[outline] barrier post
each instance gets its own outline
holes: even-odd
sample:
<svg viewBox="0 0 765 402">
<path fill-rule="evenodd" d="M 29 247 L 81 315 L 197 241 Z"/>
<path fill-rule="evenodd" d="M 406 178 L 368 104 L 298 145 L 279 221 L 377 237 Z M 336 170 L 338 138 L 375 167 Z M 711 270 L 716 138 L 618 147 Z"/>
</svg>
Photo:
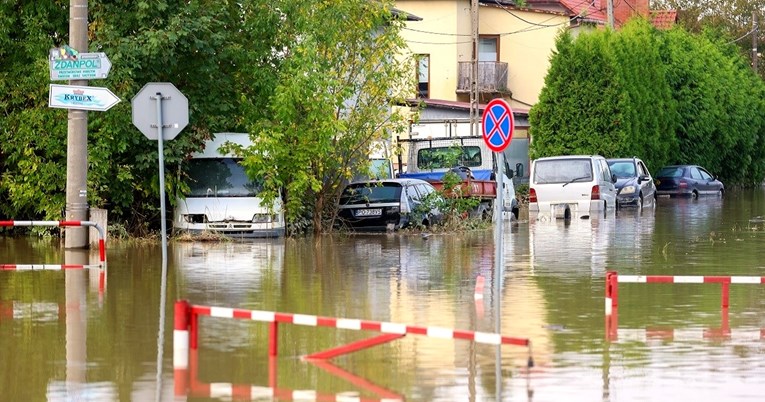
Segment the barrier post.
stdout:
<svg viewBox="0 0 765 402">
<path fill-rule="evenodd" d="M 618 276 L 617 272 L 613 271 L 609 271 L 606 273 L 605 294 L 605 315 L 612 315 L 612 310 L 618 307 Z"/>
<path fill-rule="evenodd" d="M 721 304 L 723 309 L 727 309 L 729 306 L 729 287 L 730 283 L 728 281 L 724 281 L 721 285 L 722 285 L 721 296 Z"/>
<path fill-rule="evenodd" d="M 173 364 L 174 368 L 174 393 L 176 397 L 187 395 L 189 375 L 188 370 L 189 364 L 189 324 L 190 308 L 189 303 L 185 300 L 180 300 L 175 303 L 174 316 Z"/>
<path fill-rule="evenodd" d="M 269 324 L 269 356 L 277 356 L 278 352 L 278 321 L 274 321 Z"/>
</svg>

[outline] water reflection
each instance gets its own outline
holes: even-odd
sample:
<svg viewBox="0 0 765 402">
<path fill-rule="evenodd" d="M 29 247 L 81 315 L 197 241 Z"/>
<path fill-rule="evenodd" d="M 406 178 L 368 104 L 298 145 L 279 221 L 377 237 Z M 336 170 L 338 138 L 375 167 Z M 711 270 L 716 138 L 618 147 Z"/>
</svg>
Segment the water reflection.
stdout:
<svg viewBox="0 0 765 402">
<path fill-rule="evenodd" d="M 604 309 L 604 282 L 607 269 L 627 275 L 727 275 L 758 276 L 765 272 L 765 228 L 754 218 L 765 215 L 765 191 L 730 192 L 723 198 L 659 199 L 655 209 L 622 210 L 613 217 L 565 222 L 505 222 L 504 272 L 495 272 L 493 235 L 490 230 L 458 234 L 330 236 L 313 239 L 263 239 L 242 243 L 174 243 L 170 245 L 165 320 L 160 320 L 160 248 L 115 244 L 109 246 L 109 281 L 101 302 L 94 281 L 82 272 L 71 281 L 61 272 L 0 273 L 0 387 L 6 400 L 151 400 L 160 385 L 159 400 L 173 400 L 172 338 L 163 340 L 162 377 L 156 378 L 158 322 L 164 321 L 166 333 L 172 328 L 172 302 L 182 298 L 196 304 L 401 323 L 488 332 L 495 332 L 494 312 L 500 310 L 503 335 L 531 338 L 536 366 L 527 371 L 528 349 L 503 346 L 497 372 L 497 348 L 458 340 L 411 336 L 331 360 L 334 369 L 302 361 L 302 356 L 376 335 L 372 333 L 297 326 L 280 331 L 278 366 L 268 360 L 268 325 L 238 320 L 205 318 L 201 325 L 196 381 L 203 385 L 234 384 L 290 390 L 312 390 L 323 395 L 342 394 L 373 398 L 383 390 L 411 401 L 495 400 L 512 401 L 623 401 L 681 399 L 760 401 L 765 384 L 765 361 L 761 358 L 762 340 L 753 336 L 765 323 L 765 286 L 753 285 L 731 286 L 727 325 L 721 318 L 719 286 L 690 285 L 621 286 L 616 341 L 609 341 Z M 0 262 L 59 263 L 63 253 L 56 243 L 0 238 Z M 486 278 L 481 300 L 475 298 L 477 276 Z"/>
</svg>

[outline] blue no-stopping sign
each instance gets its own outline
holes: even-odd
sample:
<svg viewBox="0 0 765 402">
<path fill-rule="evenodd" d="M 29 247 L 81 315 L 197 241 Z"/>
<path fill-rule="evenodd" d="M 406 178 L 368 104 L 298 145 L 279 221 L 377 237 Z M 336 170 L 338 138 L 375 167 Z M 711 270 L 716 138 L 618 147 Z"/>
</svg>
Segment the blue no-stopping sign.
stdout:
<svg viewBox="0 0 765 402">
<path fill-rule="evenodd" d="M 514 120 L 512 111 L 508 103 L 503 99 L 497 98 L 489 102 L 484 111 L 482 119 L 482 128 L 484 141 L 491 150 L 495 152 L 502 152 L 511 142 L 514 129 Z"/>
</svg>

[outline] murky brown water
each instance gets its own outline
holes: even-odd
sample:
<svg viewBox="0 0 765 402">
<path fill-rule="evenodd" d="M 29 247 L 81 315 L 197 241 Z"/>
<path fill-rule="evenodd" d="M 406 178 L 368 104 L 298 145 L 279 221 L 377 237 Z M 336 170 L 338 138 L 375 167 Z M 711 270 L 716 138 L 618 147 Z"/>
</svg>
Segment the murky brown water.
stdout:
<svg viewBox="0 0 765 402">
<path fill-rule="evenodd" d="M 219 244 L 170 244 L 165 312 L 161 313 L 161 248 L 107 244 L 108 275 L 105 292 L 99 292 L 97 271 L 0 271 L 0 400 L 65 401 L 242 400 L 224 394 L 253 395 L 277 387 L 281 399 L 326 400 L 343 396 L 351 400 L 405 399 L 412 401 L 518 401 L 761 400 L 765 387 L 765 363 L 760 328 L 765 328 L 765 285 L 731 284 L 729 310 L 720 309 L 720 284 L 619 284 L 618 322 L 612 322 L 614 340 L 606 337 L 604 286 L 606 270 L 625 275 L 765 275 L 765 191 L 730 192 L 726 197 L 691 200 L 660 199 L 655 210 L 622 212 L 615 218 L 561 222 L 522 222 L 505 225 L 504 268 L 498 284 L 494 271 L 493 231 L 454 235 L 375 235 L 299 240 L 272 240 Z M 223 318 L 200 317 L 200 350 L 193 358 L 188 390 L 175 391 L 173 364 L 173 306 L 181 298 L 193 304 L 368 320 L 496 333 L 497 301 L 504 335 L 531 339 L 535 367 L 526 369 L 528 349 L 516 346 L 496 346 L 414 335 L 320 363 L 306 362 L 299 357 L 373 336 L 379 333 L 280 324 L 278 358 L 268 363 L 268 324 Z M 56 241 L 0 238 L 0 264 L 59 264 L 84 258 L 76 253 L 62 251 Z M 485 277 L 484 299 L 474 298 L 477 275 Z"/>
</svg>

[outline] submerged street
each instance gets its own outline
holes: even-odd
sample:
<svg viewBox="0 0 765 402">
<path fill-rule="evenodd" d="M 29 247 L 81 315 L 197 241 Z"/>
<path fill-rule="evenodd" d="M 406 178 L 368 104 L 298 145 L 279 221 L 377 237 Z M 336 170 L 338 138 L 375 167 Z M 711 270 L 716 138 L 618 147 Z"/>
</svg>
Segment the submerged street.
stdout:
<svg viewBox="0 0 765 402">
<path fill-rule="evenodd" d="M 0 387 L 4 400 L 55 401 L 291 400 L 344 400 L 473 401 L 515 401 L 760 400 L 765 384 L 762 330 L 765 326 L 765 287 L 760 283 L 730 284 L 730 308 L 721 309 L 721 285 L 694 283 L 619 283 L 619 312 L 608 321 L 605 315 L 605 277 L 608 270 L 623 275 L 708 276 L 765 276 L 765 189 L 751 190 L 730 190 L 724 198 L 676 199 L 660 198 L 655 209 L 621 211 L 606 219 L 543 222 L 526 220 L 504 224 L 504 268 L 494 273 L 494 240 L 492 230 L 454 234 L 382 234 L 323 237 L 319 239 L 266 239 L 221 243 L 169 243 L 166 287 L 162 288 L 162 252 L 160 247 L 107 242 L 108 271 L 104 291 L 100 291 L 97 271 L 0 271 Z M 190 353 L 185 377 L 174 371 L 174 306 L 179 299 L 195 305 L 361 320 L 490 333 L 531 340 L 531 347 L 479 344 L 464 340 L 411 335 L 326 361 L 305 361 L 303 356 L 380 335 L 380 332 L 305 325 L 279 324 L 277 358 L 269 359 L 269 324 L 248 320 L 214 317 L 199 317 L 198 351 Z M 72 256 L 58 245 L 58 240 L 0 237 L 0 264 L 61 264 Z M 535 365 L 526 366 L 530 354 Z"/>
</svg>

